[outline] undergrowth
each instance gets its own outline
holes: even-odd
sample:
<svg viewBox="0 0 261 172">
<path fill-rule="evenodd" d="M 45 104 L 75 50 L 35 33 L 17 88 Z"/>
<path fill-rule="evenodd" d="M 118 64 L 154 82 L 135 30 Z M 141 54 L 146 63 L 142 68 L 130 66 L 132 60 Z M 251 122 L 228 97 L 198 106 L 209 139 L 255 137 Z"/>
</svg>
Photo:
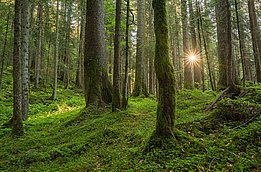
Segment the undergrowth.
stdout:
<svg viewBox="0 0 261 172">
<path fill-rule="evenodd" d="M 81 93 L 72 89 L 66 90 L 58 88 L 58 99 L 54 101 L 49 100 L 51 90 L 31 91 L 29 120 L 24 123 L 25 136 L 20 138 L 13 138 L 9 129 L 0 129 L 0 171 L 12 172 L 27 171 L 124 171 L 260 171 L 260 125 L 260 105 L 250 98 L 251 90 L 238 100 L 225 99 L 218 104 L 214 112 L 207 112 L 203 110 L 217 97 L 217 93 L 209 91 L 203 92 L 196 90 L 187 90 L 179 91 L 177 99 L 176 129 L 174 138 L 166 141 L 159 147 L 150 147 L 148 151 L 144 151 L 155 128 L 157 103 L 155 98 L 130 98 L 128 110 L 111 113 L 109 107 L 99 110 L 92 108 L 84 109 L 84 99 Z M 11 89 L 2 95 L 0 101 L 0 124 L 6 122 L 12 115 Z M 227 118 L 231 113 L 234 118 Z"/>
</svg>

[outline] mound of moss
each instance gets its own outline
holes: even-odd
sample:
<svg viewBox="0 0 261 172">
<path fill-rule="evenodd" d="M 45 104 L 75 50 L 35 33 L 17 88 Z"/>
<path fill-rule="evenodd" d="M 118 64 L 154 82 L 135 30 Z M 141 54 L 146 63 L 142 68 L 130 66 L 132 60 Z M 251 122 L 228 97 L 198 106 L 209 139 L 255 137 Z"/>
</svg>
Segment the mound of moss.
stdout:
<svg viewBox="0 0 261 172">
<path fill-rule="evenodd" d="M 260 104 L 252 103 L 243 99 L 238 99 L 234 100 L 227 98 L 225 99 L 224 99 L 217 104 L 217 107 L 214 113 L 216 119 L 226 121 L 246 121 L 256 117 L 261 114 L 261 106 Z"/>
</svg>

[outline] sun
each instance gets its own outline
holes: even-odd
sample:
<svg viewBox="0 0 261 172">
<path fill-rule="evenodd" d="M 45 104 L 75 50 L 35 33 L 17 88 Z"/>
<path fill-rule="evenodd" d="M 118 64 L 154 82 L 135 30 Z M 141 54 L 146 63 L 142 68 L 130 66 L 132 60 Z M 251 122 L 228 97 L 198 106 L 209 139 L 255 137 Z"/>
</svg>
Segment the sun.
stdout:
<svg viewBox="0 0 261 172">
<path fill-rule="evenodd" d="M 192 54 L 188 57 L 189 61 L 193 62 L 196 61 L 197 58 L 196 57 L 194 54 Z"/>
<path fill-rule="evenodd" d="M 192 66 L 196 66 L 194 65 L 199 66 L 200 64 L 200 55 L 198 51 L 194 51 L 192 50 L 190 51 L 185 54 L 185 57 L 186 65 Z"/>
</svg>

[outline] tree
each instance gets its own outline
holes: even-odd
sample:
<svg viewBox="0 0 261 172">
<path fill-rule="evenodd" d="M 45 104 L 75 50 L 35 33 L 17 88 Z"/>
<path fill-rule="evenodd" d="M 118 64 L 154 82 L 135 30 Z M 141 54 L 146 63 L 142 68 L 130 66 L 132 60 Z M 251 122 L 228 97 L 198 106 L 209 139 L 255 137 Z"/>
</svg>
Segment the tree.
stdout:
<svg viewBox="0 0 261 172">
<path fill-rule="evenodd" d="M 127 108 L 128 102 L 128 89 L 129 79 L 128 75 L 129 67 L 129 29 L 130 23 L 129 25 L 130 11 L 130 1 L 128 0 L 126 0 L 126 5 L 127 9 L 126 14 L 126 21 L 125 40 L 126 44 L 125 57 L 125 69 L 124 80 L 122 94 L 122 108 L 125 109 Z"/>
<path fill-rule="evenodd" d="M 261 71 L 260 67 L 261 51 L 261 44 L 260 31 L 257 23 L 257 19 L 256 15 L 255 8 L 254 0 L 248 0 L 248 6 L 250 22 L 250 29 L 252 38 L 252 42 L 254 57 L 255 62 L 256 74 L 257 82 L 261 83 Z"/>
<path fill-rule="evenodd" d="M 169 56 L 169 45 L 168 26 L 167 19 L 166 4 L 166 0 L 153 0 L 154 15 L 154 25 L 156 38 L 155 59 L 155 69 L 157 78 L 159 85 L 159 95 L 157 112 L 156 135 L 165 138 L 173 137 L 175 117 L 175 106 L 176 108 L 175 101 L 175 84 L 174 69 Z"/>
<path fill-rule="evenodd" d="M 79 52 L 78 63 L 76 77 L 76 85 L 81 88 L 83 88 L 83 74 L 84 64 L 83 66 L 84 59 L 83 59 L 84 54 L 84 50 L 85 32 L 85 28 L 86 18 L 85 14 L 86 10 L 85 11 L 86 5 L 86 0 L 82 0 L 80 5 L 81 5 L 80 9 L 81 13 L 80 28 L 80 35 Z"/>
<path fill-rule="evenodd" d="M 56 30 L 55 28 L 56 35 L 55 40 L 54 57 L 54 77 L 53 90 L 52 94 L 51 99 L 54 100 L 56 99 L 57 91 L 57 83 L 58 71 L 58 67 L 59 51 L 59 0 L 57 0 L 56 9 L 56 17 L 55 26 Z"/>
<path fill-rule="evenodd" d="M 115 110 L 120 108 L 121 107 L 120 94 L 120 61 L 121 63 L 120 56 L 120 36 L 121 18 L 121 0 L 116 0 L 116 6 L 115 27 L 114 46 L 114 61 L 113 80 L 113 88 L 112 107 L 112 111 L 116 111 Z"/>
<path fill-rule="evenodd" d="M 4 75 L 4 67 L 6 56 L 6 54 L 7 40 L 9 25 L 9 23 L 11 10 L 9 9 L 7 17 L 6 29 L 5 30 L 4 43 L 3 50 L 1 58 L 1 63 L 0 61 L 1 66 L 0 75 L 0 95 L 2 91 L 2 83 Z"/>
<path fill-rule="evenodd" d="M 231 35 L 231 31 L 230 10 L 230 5 L 228 1 L 229 0 L 219 0 L 217 1 L 216 2 L 216 8 L 217 26 L 217 30 L 218 48 L 219 68 L 219 80 L 218 84 L 221 90 L 222 89 L 226 88 L 230 85 L 234 83 L 233 79 L 232 78 L 232 50 Z"/>
<path fill-rule="evenodd" d="M 194 77 L 195 87 L 198 88 L 200 87 L 201 79 L 201 60 L 198 56 L 199 52 L 198 51 L 197 39 L 196 34 L 196 29 L 195 31 L 196 25 L 196 17 L 194 12 L 192 0 L 188 0 L 189 4 L 190 22 L 190 30 L 192 42 L 192 48 L 190 52 L 194 54 L 196 58 L 195 62 L 192 64 L 193 66 Z"/>
<path fill-rule="evenodd" d="M 30 20 L 30 4 L 29 0 L 23 0 L 23 2 L 21 2 L 21 46 L 22 66 L 22 107 L 23 119 L 26 120 L 27 120 L 28 116 L 29 104 L 29 58 L 29 40 Z"/>
<path fill-rule="evenodd" d="M 144 69 L 145 68 L 144 61 L 144 43 L 145 35 L 144 37 L 145 29 L 145 24 L 144 20 L 145 16 L 145 1 L 143 0 L 138 0 L 137 3 L 137 36 L 136 55 L 136 61 L 135 78 L 134 89 L 132 95 L 137 97 L 138 96 L 142 94 L 143 94 L 146 96 L 148 96 L 148 92 L 146 82 L 145 84 Z"/>
<path fill-rule="evenodd" d="M 20 17 L 21 5 L 20 7 L 21 0 L 15 0 L 15 9 L 14 28 L 14 41 L 13 60 L 13 99 L 14 97 L 13 104 L 13 116 L 11 120 L 12 124 L 12 131 L 14 135 L 18 135 L 19 136 L 23 135 L 22 113 L 22 100 L 21 89 L 22 91 L 21 82 L 21 68 L 20 43 L 21 32 L 20 29 L 20 23 L 21 25 Z"/>
<path fill-rule="evenodd" d="M 42 2 L 39 2 L 38 8 L 37 12 L 38 10 L 38 28 L 37 45 L 37 54 L 35 58 L 35 85 L 34 85 L 36 89 L 38 89 L 40 76 L 41 61 L 42 53 L 42 43 L 43 33 L 42 35 L 43 31 L 43 7 Z"/>
<path fill-rule="evenodd" d="M 191 67 L 188 60 L 187 56 L 189 51 L 188 36 L 188 26 L 187 9 L 187 0 L 181 0 L 181 4 L 182 18 L 182 23 L 183 41 L 183 49 L 184 67 L 184 88 L 188 89 L 192 89 L 193 87 L 193 81 Z"/>
<path fill-rule="evenodd" d="M 105 43 L 104 20 L 104 0 L 87 0 L 86 15 L 86 24 L 85 47 L 84 74 L 85 94 L 86 106 L 92 105 L 96 105 L 98 106 L 104 103 L 110 103 L 112 100 L 112 87 L 109 81 L 107 71 L 107 67 L 105 51 Z"/>
</svg>

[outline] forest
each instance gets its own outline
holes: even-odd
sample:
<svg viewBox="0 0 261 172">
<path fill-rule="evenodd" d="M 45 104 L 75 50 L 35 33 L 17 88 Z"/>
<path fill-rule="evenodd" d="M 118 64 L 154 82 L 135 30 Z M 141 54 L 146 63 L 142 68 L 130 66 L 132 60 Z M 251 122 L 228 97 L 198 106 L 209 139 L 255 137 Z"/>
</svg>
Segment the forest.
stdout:
<svg viewBox="0 0 261 172">
<path fill-rule="evenodd" d="M 126 171 L 131 172 L 146 171 L 167 172 L 192 171 L 257 172 L 261 170 L 261 6 L 260 0 L 0 0 L 0 171 L 6 172 L 43 171 L 57 172 Z"/>
</svg>

